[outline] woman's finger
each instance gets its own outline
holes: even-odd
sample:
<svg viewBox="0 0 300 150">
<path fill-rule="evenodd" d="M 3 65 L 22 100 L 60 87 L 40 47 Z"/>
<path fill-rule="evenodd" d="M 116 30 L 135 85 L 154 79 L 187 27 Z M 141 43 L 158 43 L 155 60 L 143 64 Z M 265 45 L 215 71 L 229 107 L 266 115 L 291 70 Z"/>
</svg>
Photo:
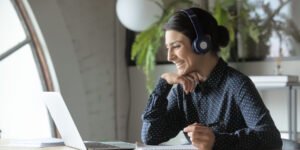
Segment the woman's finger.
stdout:
<svg viewBox="0 0 300 150">
<path fill-rule="evenodd" d="M 198 80 L 202 82 L 206 80 L 206 78 L 205 78 L 201 75 L 198 73 L 196 73 Z"/>
<path fill-rule="evenodd" d="M 194 80 L 194 77 L 187 75 L 183 76 L 181 76 L 180 79 L 181 81 L 180 82 L 182 85 L 185 93 L 188 94 L 189 92 L 193 92 L 197 84 L 197 81 Z"/>
<path fill-rule="evenodd" d="M 194 81 L 198 81 L 199 80 L 198 77 L 197 73 L 195 72 L 191 73 L 188 75 L 192 77 Z"/>
<path fill-rule="evenodd" d="M 187 86 L 188 78 L 187 80 L 185 76 L 181 76 L 180 78 L 179 76 L 179 82 L 182 86 L 185 93 L 186 94 L 188 94 Z"/>
<path fill-rule="evenodd" d="M 188 79 L 188 87 L 187 89 L 190 93 L 192 91 L 193 83 L 193 78 L 192 78 L 188 76 L 185 77 Z"/>
<path fill-rule="evenodd" d="M 199 82 L 198 77 L 196 73 L 192 73 L 188 75 L 189 77 L 193 79 L 193 85 L 192 83 L 193 87 L 193 91 L 192 89 L 193 92 Z"/>
</svg>

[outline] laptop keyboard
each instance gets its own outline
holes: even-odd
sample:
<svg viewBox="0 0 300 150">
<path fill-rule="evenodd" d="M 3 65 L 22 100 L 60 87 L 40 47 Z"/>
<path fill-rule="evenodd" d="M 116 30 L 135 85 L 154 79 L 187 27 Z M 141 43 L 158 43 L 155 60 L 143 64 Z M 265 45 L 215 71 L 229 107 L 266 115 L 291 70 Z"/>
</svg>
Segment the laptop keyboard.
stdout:
<svg viewBox="0 0 300 150">
<path fill-rule="evenodd" d="M 104 144 L 99 142 L 95 143 L 97 142 L 86 142 L 85 145 L 87 148 L 119 148 L 119 147 L 107 144 Z"/>
<path fill-rule="evenodd" d="M 105 150 L 103 149 L 107 150 L 109 149 L 113 150 L 111 149 L 118 150 L 116 149 L 128 150 L 132 150 L 136 148 L 135 144 L 124 142 L 119 141 L 109 142 L 108 141 L 106 142 L 89 141 L 88 141 L 85 141 L 84 143 L 88 150 Z"/>
</svg>

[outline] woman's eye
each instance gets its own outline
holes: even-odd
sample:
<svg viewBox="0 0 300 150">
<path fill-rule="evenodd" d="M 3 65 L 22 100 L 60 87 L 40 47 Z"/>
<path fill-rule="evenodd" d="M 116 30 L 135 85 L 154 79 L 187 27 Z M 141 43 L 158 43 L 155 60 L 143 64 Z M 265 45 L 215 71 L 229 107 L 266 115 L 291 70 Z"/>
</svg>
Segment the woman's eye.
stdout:
<svg viewBox="0 0 300 150">
<path fill-rule="evenodd" d="M 176 49 L 182 47 L 179 45 L 173 45 L 169 47 L 166 47 L 167 52 L 168 51 L 174 49 Z"/>
<path fill-rule="evenodd" d="M 174 45 L 173 48 L 179 48 L 181 46 L 179 45 Z"/>
</svg>

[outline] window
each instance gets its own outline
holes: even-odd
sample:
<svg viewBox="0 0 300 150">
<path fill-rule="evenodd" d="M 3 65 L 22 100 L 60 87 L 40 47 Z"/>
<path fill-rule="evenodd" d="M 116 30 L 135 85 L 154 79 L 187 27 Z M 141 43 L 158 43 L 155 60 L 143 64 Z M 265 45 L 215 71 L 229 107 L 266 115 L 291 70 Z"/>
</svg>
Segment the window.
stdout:
<svg viewBox="0 0 300 150">
<path fill-rule="evenodd" d="M 45 63 L 43 61 L 40 49 L 38 51 L 38 42 L 34 36 L 34 32 L 21 0 L 20 1 L 0 0 L 0 11 L 1 9 L 0 18 L 1 22 L 0 27 L 0 109 L 0 128 L 2 131 L 1 138 L 17 138 L 22 139 L 45 138 L 52 137 L 52 126 L 47 110 L 42 101 L 38 99 L 36 94 L 43 91 L 48 91 L 52 89 L 50 81 L 47 77 L 47 69 Z"/>
<path fill-rule="evenodd" d="M 277 0 L 273 1 L 269 0 L 248 0 L 244 1 L 238 1 L 238 12 L 239 16 L 238 21 L 238 50 L 237 54 L 239 59 L 243 61 L 260 60 L 264 60 L 266 59 L 279 61 L 282 59 L 288 60 L 289 59 L 299 59 L 300 53 L 299 47 L 300 41 L 300 26 L 298 25 L 299 17 L 298 12 L 293 11 L 293 7 L 298 10 L 299 5 L 297 5 L 298 1 L 296 0 Z"/>
<path fill-rule="evenodd" d="M 269 49 L 269 53 L 268 51 L 267 57 L 279 57 L 279 55 L 283 56 L 284 57 L 295 56 L 299 53 L 296 45 L 297 43 L 297 36 L 299 36 L 299 34 L 293 34 L 292 25 L 291 27 L 289 23 L 296 23 L 292 19 L 294 14 L 292 14 L 291 8 L 293 1 L 291 0 L 278 1 L 278 0 L 273 1 L 269 0 L 249 0 L 250 3 L 256 7 L 255 11 L 260 18 L 266 20 L 273 12 L 275 15 L 272 19 L 273 22 L 269 28 L 271 29 L 271 34 L 268 41 Z M 278 9 L 278 13 L 274 13 L 277 11 Z M 297 31 L 297 27 L 296 25 L 296 29 Z M 251 14 L 254 15 L 256 14 Z"/>
</svg>

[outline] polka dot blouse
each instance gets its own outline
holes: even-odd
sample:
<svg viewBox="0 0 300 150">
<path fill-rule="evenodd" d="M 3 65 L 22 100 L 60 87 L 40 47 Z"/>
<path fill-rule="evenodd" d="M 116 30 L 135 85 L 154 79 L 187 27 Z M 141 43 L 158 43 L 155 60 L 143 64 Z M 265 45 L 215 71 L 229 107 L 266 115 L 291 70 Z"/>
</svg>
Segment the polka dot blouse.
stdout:
<svg viewBox="0 0 300 150">
<path fill-rule="evenodd" d="M 143 124 L 141 135 L 142 140 L 145 144 L 154 145 L 167 141 L 171 138 L 175 137 L 185 127 L 196 122 L 203 124 L 217 123 L 217 125 L 212 127 L 215 135 L 215 140 L 214 149 L 234 150 L 255 149 L 265 149 L 282 148 L 282 143 L 280 134 L 273 121 L 268 110 L 264 104 L 257 90 L 251 80 L 246 76 L 234 69 L 230 67 L 220 58 L 217 64 L 206 81 L 197 85 L 194 92 L 189 94 L 185 94 L 181 85 L 169 85 L 164 79 L 160 79 L 153 92 L 149 97 L 149 101 L 142 116 Z"/>
</svg>

